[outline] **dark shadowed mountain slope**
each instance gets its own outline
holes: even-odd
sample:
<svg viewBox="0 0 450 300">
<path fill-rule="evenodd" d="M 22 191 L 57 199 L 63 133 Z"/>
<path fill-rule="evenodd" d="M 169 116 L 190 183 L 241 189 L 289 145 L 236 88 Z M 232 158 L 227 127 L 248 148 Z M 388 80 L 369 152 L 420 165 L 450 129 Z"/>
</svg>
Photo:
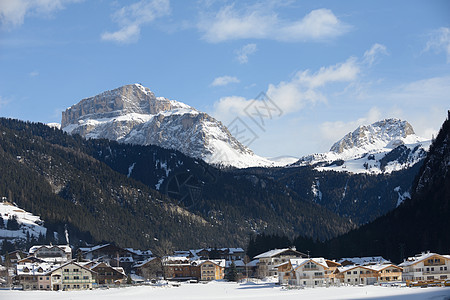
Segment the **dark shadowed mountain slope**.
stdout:
<svg viewBox="0 0 450 300">
<path fill-rule="evenodd" d="M 45 222 L 59 227 L 68 224 L 72 242 L 78 239 L 87 239 L 92 242 L 111 241 L 123 246 L 134 247 L 153 247 L 161 240 L 169 240 L 179 248 L 229 245 L 244 246 L 249 235 L 255 232 L 284 232 L 293 236 L 301 234 L 324 240 L 343 233 L 353 228 L 353 224 L 316 204 L 304 200 L 294 192 L 272 180 L 262 180 L 252 175 L 244 176 L 218 170 L 201 161 L 187 157 L 177 151 L 153 146 L 133 146 L 105 140 L 87 140 L 41 124 L 28 123 L 9 119 L 0 119 L 0 195 L 4 195 L 24 209 L 40 216 Z M 160 188 L 167 196 L 153 189 L 159 182 Z"/>
<path fill-rule="evenodd" d="M 407 256 L 411 256 L 422 251 L 429 250 L 447 255 L 450 251 L 450 235 L 448 231 L 450 227 L 450 110 L 449 115 L 431 146 L 428 154 L 423 164 L 412 188 L 412 199 L 408 199 L 396 209 L 371 223 L 361 227 L 342 236 L 327 242 L 321 250 L 333 257 L 365 256 L 378 255 L 398 261 Z"/>
</svg>

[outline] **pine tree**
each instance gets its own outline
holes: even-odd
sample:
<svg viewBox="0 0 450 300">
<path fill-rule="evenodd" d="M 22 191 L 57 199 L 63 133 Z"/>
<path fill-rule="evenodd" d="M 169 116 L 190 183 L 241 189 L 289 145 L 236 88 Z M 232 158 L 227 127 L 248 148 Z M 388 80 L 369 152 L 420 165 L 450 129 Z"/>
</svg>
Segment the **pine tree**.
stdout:
<svg viewBox="0 0 450 300">
<path fill-rule="evenodd" d="M 235 263 L 233 262 L 232 262 L 226 275 L 225 279 L 229 281 L 236 282 L 238 281 L 238 275 Z"/>
<path fill-rule="evenodd" d="M 9 218 L 6 226 L 7 230 L 19 230 L 20 228 L 20 226 L 17 219 L 16 215 L 13 215 L 13 216 Z"/>
</svg>

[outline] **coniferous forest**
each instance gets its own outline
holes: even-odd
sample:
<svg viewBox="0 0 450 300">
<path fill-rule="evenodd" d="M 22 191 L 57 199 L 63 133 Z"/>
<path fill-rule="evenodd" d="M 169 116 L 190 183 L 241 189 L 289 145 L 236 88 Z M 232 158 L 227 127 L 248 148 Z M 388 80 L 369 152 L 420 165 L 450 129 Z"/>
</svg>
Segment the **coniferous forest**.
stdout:
<svg viewBox="0 0 450 300">
<path fill-rule="evenodd" d="M 309 251 L 311 255 L 330 257 L 378 255 L 397 261 L 406 256 L 425 250 L 448 253 L 450 245 L 449 238 L 441 229 L 450 227 L 449 196 L 449 119 L 444 123 L 424 162 L 406 170 L 386 175 L 354 175 L 332 172 L 318 172 L 308 168 L 285 168 L 234 170 L 219 169 L 175 151 L 153 146 L 135 146 L 103 140 L 86 140 L 78 136 L 72 136 L 43 124 L 0 118 L 0 195 L 24 209 L 40 216 L 48 230 L 47 236 L 39 237 L 39 242 L 62 242 L 65 228 L 69 231 L 71 244 L 113 242 L 126 247 L 151 248 L 163 241 L 169 241 L 177 248 L 235 246 L 247 247 L 249 256 L 275 248 L 294 246 L 300 251 Z M 411 189 L 412 199 L 407 199 L 398 208 L 398 194 L 392 192 L 398 185 L 403 190 Z M 310 184 L 320 182 L 321 198 L 312 194 Z M 4 248 L 21 247 L 25 245 L 12 245 L 4 241 Z M 29 243 L 38 242 L 30 238 Z"/>
</svg>

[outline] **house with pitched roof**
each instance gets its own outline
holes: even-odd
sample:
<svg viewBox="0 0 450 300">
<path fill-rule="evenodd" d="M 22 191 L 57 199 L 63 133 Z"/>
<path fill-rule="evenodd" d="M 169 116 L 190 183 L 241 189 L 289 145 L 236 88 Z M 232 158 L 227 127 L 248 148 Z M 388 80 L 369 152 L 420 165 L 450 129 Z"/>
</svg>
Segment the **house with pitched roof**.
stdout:
<svg viewBox="0 0 450 300">
<path fill-rule="evenodd" d="M 53 290 L 70 290 L 91 289 L 97 274 L 92 270 L 84 266 L 73 261 L 71 261 L 64 264 L 49 272 L 51 281 L 50 282 Z"/>
<path fill-rule="evenodd" d="M 200 275 L 199 280 L 203 281 L 207 281 L 218 280 L 224 279 L 224 272 L 226 264 L 226 263 L 225 259 L 217 259 L 213 260 L 197 261 L 197 265 L 200 269 Z"/>
<path fill-rule="evenodd" d="M 104 262 L 100 262 L 89 268 L 96 273 L 96 283 L 101 284 L 121 284 L 125 283 L 127 279 L 127 275 L 122 267 L 113 267 Z"/>
<path fill-rule="evenodd" d="M 258 269 L 257 273 L 259 278 L 262 278 L 270 276 L 278 276 L 278 269 L 275 267 L 290 260 L 294 258 L 306 258 L 307 255 L 298 251 L 294 248 L 285 248 L 283 249 L 276 249 L 265 252 L 254 257 L 254 258 L 259 260 L 257 269 Z"/>
<path fill-rule="evenodd" d="M 72 258 L 72 248 L 68 245 L 38 245 L 30 248 L 29 253 L 30 255 L 49 263 L 57 263 L 61 264 L 71 260 Z"/>
<path fill-rule="evenodd" d="M 293 258 L 277 266 L 279 277 L 279 283 L 299 286 L 312 287 L 324 286 L 331 283 L 334 274 L 333 270 L 340 266 L 338 263 L 322 258 Z"/>
<path fill-rule="evenodd" d="M 47 263 L 23 263 L 16 266 L 16 275 L 13 281 L 14 285 L 22 286 L 23 290 L 50 290 L 52 289 L 50 277 L 52 275 L 48 274 L 54 269 L 56 269 L 55 265 Z"/>
<path fill-rule="evenodd" d="M 450 278 L 450 255 L 439 255 L 441 254 L 427 252 L 419 254 L 413 257 L 410 257 L 400 264 L 398 266 L 403 268 L 403 280 L 410 281 L 428 281 L 445 280 Z"/>
</svg>

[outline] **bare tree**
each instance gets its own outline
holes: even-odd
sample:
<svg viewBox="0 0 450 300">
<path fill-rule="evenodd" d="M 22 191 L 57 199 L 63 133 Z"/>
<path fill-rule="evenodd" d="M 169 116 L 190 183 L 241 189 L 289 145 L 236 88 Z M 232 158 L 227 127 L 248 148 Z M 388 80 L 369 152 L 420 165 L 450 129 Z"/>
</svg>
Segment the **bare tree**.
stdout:
<svg viewBox="0 0 450 300">
<path fill-rule="evenodd" d="M 166 279 L 169 274 L 167 274 L 167 256 L 169 256 L 173 254 L 174 248 L 172 242 L 168 240 L 160 240 L 158 244 L 155 248 L 153 252 L 156 257 L 160 259 L 163 278 Z"/>
<path fill-rule="evenodd" d="M 248 255 L 245 255 L 244 260 L 246 275 L 246 279 L 247 283 L 249 279 L 248 268 L 248 262 L 249 264 L 251 260 L 250 259 Z"/>
</svg>

